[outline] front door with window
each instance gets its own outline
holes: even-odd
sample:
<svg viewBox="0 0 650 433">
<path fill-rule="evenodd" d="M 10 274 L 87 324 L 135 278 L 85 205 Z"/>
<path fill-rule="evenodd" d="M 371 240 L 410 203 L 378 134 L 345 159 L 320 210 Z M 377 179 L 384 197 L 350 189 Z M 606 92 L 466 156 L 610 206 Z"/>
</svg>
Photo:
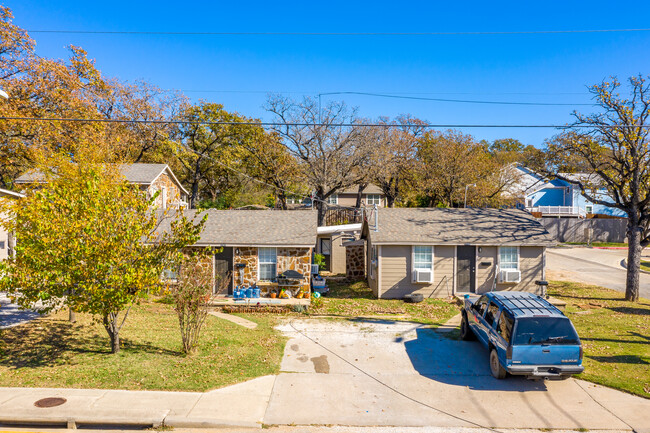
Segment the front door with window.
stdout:
<svg viewBox="0 0 650 433">
<path fill-rule="evenodd" d="M 325 265 L 323 270 L 330 270 L 331 258 L 331 252 L 332 242 L 331 238 L 320 238 L 320 252 L 324 257 Z"/>
<path fill-rule="evenodd" d="M 223 247 L 222 251 L 215 254 L 215 283 L 214 292 L 218 295 L 232 295 L 233 291 L 233 247 Z M 216 293 L 218 288 L 219 287 L 223 287 L 220 283 L 221 278 L 228 278 L 227 291 L 223 289 L 223 293 Z"/>
<path fill-rule="evenodd" d="M 476 263 L 476 247 L 472 246 L 457 246 L 457 269 L 456 273 L 457 283 L 457 292 L 475 293 L 476 291 L 475 281 Z"/>
</svg>

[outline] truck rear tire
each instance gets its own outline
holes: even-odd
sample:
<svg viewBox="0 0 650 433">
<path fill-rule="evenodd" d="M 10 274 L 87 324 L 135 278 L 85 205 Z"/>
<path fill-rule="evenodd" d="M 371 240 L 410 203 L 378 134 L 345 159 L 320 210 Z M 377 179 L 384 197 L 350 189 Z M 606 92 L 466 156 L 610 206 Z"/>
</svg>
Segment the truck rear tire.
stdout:
<svg viewBox="0 0 650 433">
<path fill-rule="evenodd" d="M 462 314 L 462 318 L 460 328 L 460 337 L 461 339 L 466 341 L 475 340 L 475 336 L 469 325 L 468 321 L 467 316 L 466 314 Z"/>
<path fill-rule="evenodd" d="M 492 348 L 490 352 L 490 368 L 492 376 L 498 379 L 503 379 L 507 376 L 507 372 L 501 365 L 498 358 L 498 354 L 496 349 Z"/>
</svg>

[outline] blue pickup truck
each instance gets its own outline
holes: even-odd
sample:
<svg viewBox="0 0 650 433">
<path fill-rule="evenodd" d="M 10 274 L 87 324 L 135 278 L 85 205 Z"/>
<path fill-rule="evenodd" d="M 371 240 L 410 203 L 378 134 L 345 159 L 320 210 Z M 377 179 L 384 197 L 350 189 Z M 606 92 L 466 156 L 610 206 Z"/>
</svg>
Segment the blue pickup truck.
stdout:
<svg viewBox="0 0 650 433">
<path fill-rule="evenodd" d="M 535 294 L 524 292 L 491 292 L 481 296 L 473 302 L 467 295 L 464 300 L 464 307 L 462 311 L 461 338 L 467 340 L 476 338 L 489 350 L 489 362 L 492 375 L 498 379 L 503 379 L 508 374 L 525 376 L 534 379 L 564 379 L 583 371 L 582 360 L 582 345 L 573 324 L 561 311 L 545 299 Z"/>
</svg>

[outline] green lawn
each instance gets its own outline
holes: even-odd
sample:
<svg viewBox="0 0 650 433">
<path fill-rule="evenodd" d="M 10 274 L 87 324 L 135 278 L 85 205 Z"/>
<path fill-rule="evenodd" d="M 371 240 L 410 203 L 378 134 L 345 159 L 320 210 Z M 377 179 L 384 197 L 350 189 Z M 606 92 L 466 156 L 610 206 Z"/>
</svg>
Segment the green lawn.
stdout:
<svg viewBox="0 0 650 433">
<path fill-rule="evenodd" d="M 641 263 L 641 269 L 645 271 L 650 272 L 650 261 L 646 261 L 642 260 Z"/>
<path fill-rule="evenodd" d="M 277 373 L 286 340 L 273 328 L 276 319 L 272 316 L 259 316 L 247 317 L 260 325 L 253 331 L 211 316 L 207 317 L 198 352 L 192 356 L 183 356 L 177 318 L 170 306 L 157 303 L 145 303 L 134 308 L 121 333 L 123 348 L 117 355 L 110 355 L 108 337 L 102 326 L 93 322 L 89 316 L 77 313 L 77 324 L 67 323 L 67 313 L 63 312 L 0 332 L 0 386 L 92 388 L 142 390 L 203 391 L 244 381 L 259 376 Z"/>
<path fill-rule="evenodd" d="M 650 399 L 650 300 L 642 299 L 635 303 L 625 301 L 622 293 L 595 286 L 576 283 L 552 281 L 549 286 L 549 294 L 567 302 L 566 314 L 573 322 L 583 343 L 585 372 L 579 376 L 583 379 L 622 390 L 645 397 Z"/>
<path fill-rule="evenodd" d="M 387 319 L 410 321 L 428 324 L 439 325 L 445 322 L 450 318 L 459 313 L 459 308 L 455 300 L 427 299 L 423 302 L 415 304 L 409 304 L 399 300 L 376 299 L 365 281 L 360 281 L 352 283 L 341 283 L 329 281 L 330 293 L 327 297 L 320 298 L 324 301 L 320 307 L 310 307 L 310 315 L 326 315 L 344 318 L 351 318 L 361 316 L 383 317 Z"/>
</svg>

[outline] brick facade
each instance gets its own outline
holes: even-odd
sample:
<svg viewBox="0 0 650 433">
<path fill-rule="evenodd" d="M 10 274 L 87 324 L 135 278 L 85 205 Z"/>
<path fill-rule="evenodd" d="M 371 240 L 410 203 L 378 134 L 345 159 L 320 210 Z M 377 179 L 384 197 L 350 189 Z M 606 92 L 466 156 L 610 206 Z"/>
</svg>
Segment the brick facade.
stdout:
<svg viewBox="0 0 650 433">
<path fill-rule="evenodd" d="M 352 245 L 346 246 L 346 276 L 350 279 L 365 279 L 365 245 L 361 244 L 362 245 Z"/>
<path fill-rule="evenodd" d="M 152 197 L 157 191 L 161 191 L 154 204 L 155 207 L 162 208 L 163 192 L 163 187 L 166 192 L 166 208 L 177 208 L 181 201 L 187 202 L 187 196 L 179 187 L 166 170 L 147 188 L 147 192 Z"/>
</svg>

